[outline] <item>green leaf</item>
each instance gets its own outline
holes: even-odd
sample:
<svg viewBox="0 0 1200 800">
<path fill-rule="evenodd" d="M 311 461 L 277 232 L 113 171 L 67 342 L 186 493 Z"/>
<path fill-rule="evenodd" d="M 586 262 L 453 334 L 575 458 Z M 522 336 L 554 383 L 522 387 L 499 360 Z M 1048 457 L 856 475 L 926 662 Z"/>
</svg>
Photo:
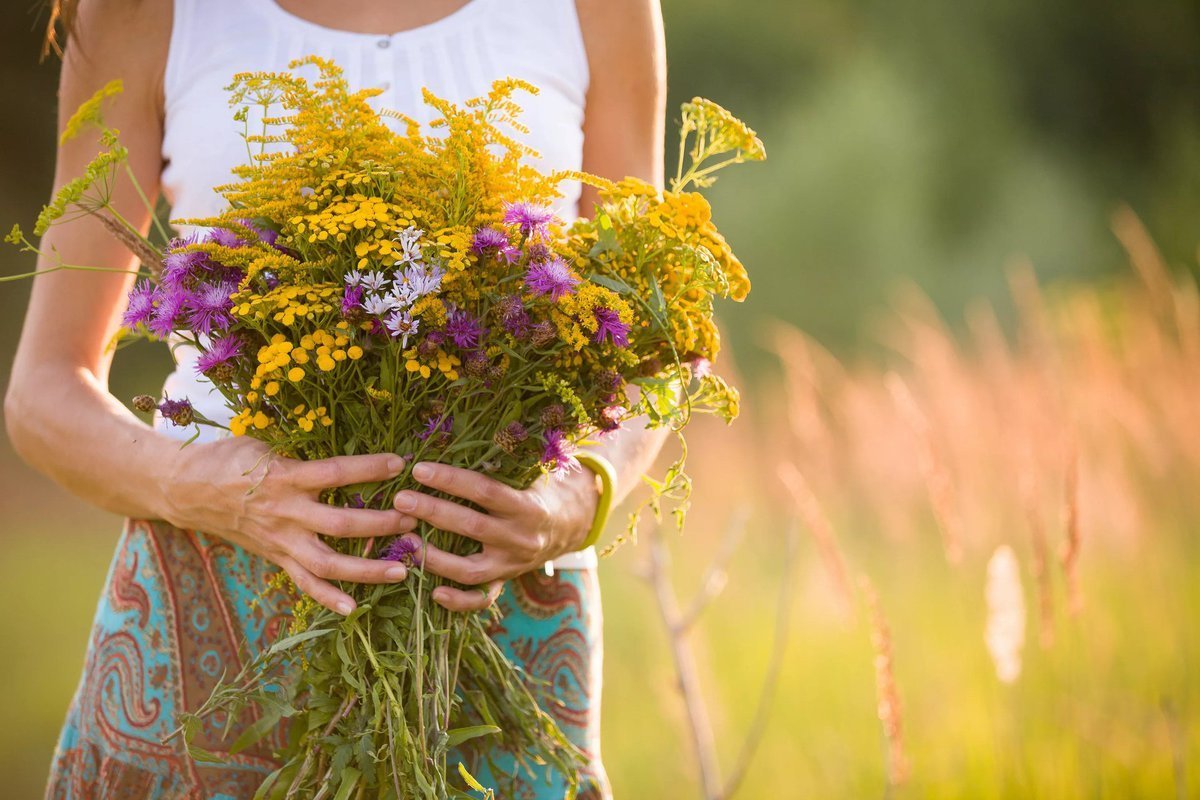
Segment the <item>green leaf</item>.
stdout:
<svg viewBox="0 0 1200 800">
<path fill-rule="evenodd" d="M 342 771 L 341 776 L 341 780 L 338 791 L 332 800 L 348 800 L 352 791 L 355 789 L 361 776 L 361 772 L 357 769 L 353 767 L 347 766 Z"/>
<path fill-rule="evenodd" d="M 282 715 L 282 709 L 268 709 L 258 720 L 257 720 L 243 731 L 234 742 L 229 750 L 229 754 L 236 754 L 260 740 L 274 728 Z"/>
<path fill-rule="evenodd" d="M 266 656 L 274 655 L 288 650 L 301 643 L 332 633 L 334 629 L 312 629 L 290 636 L 277 642 L 268 649 Z"/>
<path fill-rule="evenodd" d="M 621 294 L 632 295 L 634 292 L 633 288 L 626 283 L 618 279 L 609 276 L 593 273 L 588 276 L 588 280 L 599 285 Z"/>
<path fill-rule="evenodd" d="M 463 763 L 459 761 L 458 766 L 459 774 L 468 785 L 473 789 L 480 792 L 487 792 L 486 788 L 468 771 Z"/>
<path fill-rule="evenodd" d="M 452 748 L 466 741 L 483 736 L 499 733 L 501 729 L 497 726 L 493 725 L 476 725 L 452 729 L 447 732 L 448 736 L 447 747 Z"/>
</svg>

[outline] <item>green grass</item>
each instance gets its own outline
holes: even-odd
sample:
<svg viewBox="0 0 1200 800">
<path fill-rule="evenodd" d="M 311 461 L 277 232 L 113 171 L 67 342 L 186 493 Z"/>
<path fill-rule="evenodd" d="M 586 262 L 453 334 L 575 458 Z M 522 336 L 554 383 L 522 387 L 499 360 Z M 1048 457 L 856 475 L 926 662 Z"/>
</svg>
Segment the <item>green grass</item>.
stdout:
<svg viewBox="0 0 1200 800">
<path fill-rule="evenodd" d="M 913 778 L 891 796 L 919 798 L 1167 798 L 1197 792 L 1197 776 L 1183 789 L 1171 759 L 1200 764 L 1197 709 L 1200 597 L 1195 546 L 1186 543 L 1189 524 L 1182 520 L 1158 539 L 1121 553 L 1086 548 L 1083 563 L 1084 613 L 1069 619 L 1058 596 L 1057 638 L 1049 650 L 1037 644 L 1035 620 L 1029 619 L 1024 671 L 1014 687 L 998 684 L 983 643 L 984 607 L 982 585 L 987 552 L 971 552 L 960 567 L 947 566 L 931 533 L 928 546 L 865 544 L 850 555 L 872 575 L 893 635 L 895 668 L 904 708 L 904 732 Z M 858 798 L 886 796 L 884 743 L 875 712 L 873 653 L 865 620 L 838 616 L 811 545 L 801 539 L 790 646 L 766 740 L 740 796 L 747 798 Z M 7 528 L 0 567 L 2 595 L 0 682 L 6 689 L 6 724 L 0 727 L 0 774 L 5 775 L 5 798 L 39 796 L 57 730 L 79 676 L 88 628 L 118 529 L 111 517 L 96 515 L 94 525 L 62 530 L 53 521 Z M 666 648 L 648 587 L 633 573 L 642 553 L 629 547 L 603 565 L 606 641 L 603 752 L 619 798 L 699 796 Z M 770 625 L 782 545 L 779 526 L 757 519 L 732 569 L 730 587 L 705 616 L 694 637 L 727 769 L 751 717 L 770 648 Z M 700 508 L 686 537 L 676 543 L 681 588 L 694 575 L 713 538 Z M 1032 612 L 1037 603 L 1025 576 L 1026 606 Z"/>
</svg>

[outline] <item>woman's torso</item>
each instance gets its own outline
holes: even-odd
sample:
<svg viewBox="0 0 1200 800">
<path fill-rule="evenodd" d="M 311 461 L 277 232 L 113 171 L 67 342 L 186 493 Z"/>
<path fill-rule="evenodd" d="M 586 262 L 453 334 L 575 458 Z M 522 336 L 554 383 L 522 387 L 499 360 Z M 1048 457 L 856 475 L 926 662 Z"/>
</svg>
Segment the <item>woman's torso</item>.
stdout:
<svg viewBox="0 0 1200 800">
<path fill-rule="evenodd" d="M 313 54 L 335 60 L 353 88 L 379 87 L 385 91 L 371 102 L 378 108 L 388 107 L 425 123 L 430 119 L 430 110 L 421 103 L 422 86 L 456 103 L 486 93 L 494 79 L 520 77 L 539 87 L 539 95 L 523 97 L 523 121 L 530 131 L 521 137 L 540 154 L 540 165 L 547 169 L 580 169 L 582 162 L 584 105 L 589 78 L 588 63 L 573 0 L 472 0 L 450 14 L 428 24 L 389 35 L 352 32 L 317 25 L 282 8 L 273 0 L 174 0 L 174 20 L 164 77 L 163 189 L 175 220 L 213 215 L 223 209 L 223 200 L 212 188 L 230 181 L 232 168 L 246 161 L 245 124 L 234 119 L 225 88 L 237 72 L 285 70 L 291 60 Z M 171 397 L 187 397 L 205 417 L 223 422 L 230 418 L 221 396 L 194 370 L 195 348 L 174 347 L 177 365 L 163 387 Z M 558 213 L 571 217 L 576 213 L 580 187 L 565 183 Z M 175 427 L 156 415 L 155 428 L 178 438 L 190 438 L 192 431 Z M 200 439 L 212 439 L 221 432 L 205 425 Z"/>
</svg>

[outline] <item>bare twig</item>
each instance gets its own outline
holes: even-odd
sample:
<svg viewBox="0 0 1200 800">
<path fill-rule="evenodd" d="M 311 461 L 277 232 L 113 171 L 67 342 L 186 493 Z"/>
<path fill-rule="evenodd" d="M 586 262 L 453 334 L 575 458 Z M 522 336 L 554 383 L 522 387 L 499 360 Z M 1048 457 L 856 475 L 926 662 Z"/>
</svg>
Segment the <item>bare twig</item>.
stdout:
<svg viewBox="0 0 1200 800">
<path fill-rule="evenodd" d="M 659 525 L 650 526 L 648 540 L 648 577 L 654 590 L 661 618 L 668 634 L 679 687 L 688 717 L 693 749 L 700 772 L 703 795 L 706 800 L 721 800 L 721 782 L 715 742 L 706 706 L 700 687 L 694 658 L 681 625 L 681 615 L 669 575 L 669 553 Z"/>
<path fill-rule="evenodd" d="M 772 707 L 772 701 L 776 693 L 787 647 L 793 601 L 793 581 L 797 561 L 796 552 L 799 535 L 795 523 L 788 530 L 785 560 L 779 590 L 773 643 L 768 666 L 751 726 L 746 735 L 730 776 L 721 793 L 722 800 L 733 797 L 748 771 L 751 762 L 764 736 Z"/>
</svg>

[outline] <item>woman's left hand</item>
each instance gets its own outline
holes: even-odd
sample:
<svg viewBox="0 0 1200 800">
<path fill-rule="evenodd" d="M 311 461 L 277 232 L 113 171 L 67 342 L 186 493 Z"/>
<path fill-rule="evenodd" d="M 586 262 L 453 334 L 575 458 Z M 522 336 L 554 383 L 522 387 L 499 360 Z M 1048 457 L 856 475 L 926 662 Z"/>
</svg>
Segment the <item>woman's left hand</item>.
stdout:
<svg viewBox="0 0 1200 800">
<path fill-rule="evenodd" d="M 452 611 L 473 611 L 488 607 L 498 598 L 505 580 L 543 566 L 546 561 L 579 548 L 591 527 L 599 497 L 594 472 L 583 468 L 558 477 L 539 480 L 529 489 L 517 490 L 482 473 L 432 462 L 421 462 L 412 467 L 413 478 L 428 488 L 474 503 L 485 511 L 478 511 L 463 504 L 412 490 L 403 490 L 394 497 L 395 508 L 439 528 L 478 540 L 483 546 L 482 552 L 460 557 L 423 543 L 414 533 L 404 535 L 415 542 L 422 567 L 435 574 L 480 589 L 465 590 L 443 585 L 432 592 L 434 601 Z"/>
</svg>

